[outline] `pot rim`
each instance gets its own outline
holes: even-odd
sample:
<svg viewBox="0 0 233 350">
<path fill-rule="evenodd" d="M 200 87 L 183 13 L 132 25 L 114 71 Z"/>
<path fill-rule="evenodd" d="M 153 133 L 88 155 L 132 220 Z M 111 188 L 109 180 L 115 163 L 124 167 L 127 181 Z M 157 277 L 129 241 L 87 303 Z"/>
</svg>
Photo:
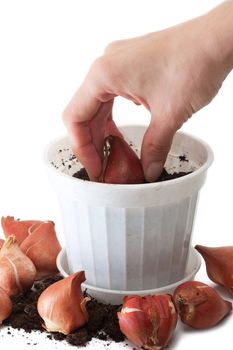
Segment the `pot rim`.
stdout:
<svg viewBox="0 0 233 350">
<path fill-rule="evenodd" d="M 51 148 L 55 145 L 61 140 L 63 140 L 69 136 L 65 135 L 56 138 L 47 145 L 44 152 L 43 158 L 46 165 L 56 176 L 62 177 L 68 181 L 73 182 L 74 185 L 80 184 L 85 185 L 89 187 L 91 186 L 96 189 L 105 189 L 114 190 L 121 189 L 134 190 L 156 188 L 161 188 L 173 186 L 188 181 L 186 180 L 191 180 L 207 170 L 213 162 L 214 158 L 214 154 L 210 146 L 204 141 L 200 138 L 189 133 L 181 131 L 177 131 L 176 134 L 184 135 L 192 140 L 197 142 L 205 148 L 207 152 L 207 159 L 199 168 L 195 170 L 191 173 L 184 176 L 166 181 L 148 183 L 138 184 L 116 184 L 102 183 L 93 181 L 89 181 L 81 179 L 76 178 L 68 174 L 66 174 L 56 169 L 49 159 L 48 155 Z M 148 125 L 138 124 L 124 124 L 119 126 L 119 128 L 136 127 L 148 127 Z"/>
</svg>

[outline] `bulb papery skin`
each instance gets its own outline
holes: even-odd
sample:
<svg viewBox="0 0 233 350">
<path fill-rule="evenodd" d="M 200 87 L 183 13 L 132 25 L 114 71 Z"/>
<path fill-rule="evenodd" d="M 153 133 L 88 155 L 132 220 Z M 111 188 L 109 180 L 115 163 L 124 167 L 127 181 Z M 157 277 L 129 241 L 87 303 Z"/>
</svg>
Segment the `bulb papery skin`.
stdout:
<svg viewBox="0 0 233 350">
<path fill-rule="evenodd" d="M 33 284 L 35 279 L 36 273 L 36 269 L 33 263 L 20 249 L 13 234 L 7 238 L 2 247 L 0 251 L 0 285 L 3 290 L 10 296 L 18 295 L 24 292 L 29 289 Z"/>
<path fill-rule="evenodd" d="M 156 350 L 161 349 L 167 345 L 173 334 L 177 323 L 177 313 L 170 295 L 167 295 L 150 295 L 143 297 L 137 296 L 125 297 L 121 312 L 118 312 L 119 325 L 122 332 L 128 339 L 138 346 L 150 350 Z"/>
<path fill-rule="evenodd" d="M 231 312 L 232 308 L 232 304 L 228 301 L 224 300 L 213 288 L 201 282 L 195 281 L 190 281 L 184 283 L 177 287 L 174 293 L 173 297 L 176 308 L 180 316 L 182 322 L 189 326 L 193 328 L 199 329 L 203 329 L 212 327 L 219 323 L 219 322 Z"/>
<path fill-rule="evenodd" d="M 127 142 L 121 137 L 117 136 L 109 135 L 105 140 L 103 168 L 102 173 L 100 177 L 100 182 L 112 184 L 139 184 L 145 182 L 144 175 L 142 167 L 141 162 L 137 155 Z"/>
<path fill-rule="evenodd" d="M 37 307 L 39 314 L 44 321 L 43 327 L 50 332 L 59 332 L 65 334 L 69 334 L 73 331 L 85 325 L 88 320 L 88 316 L 85 305 L 90 299 L 83 296 L 81 289 L 81 283 L 85 281 L 85 276 L 84 271 L 80 271 L 53 284 L 46 289 L 39 297 Z"/>
<path fill-rule="evenodd" d="M 195 247 L 202 256 L 205 261 L 207 274 L 210 279 L 214 282 L 225 287 L 233 296 L 233 246 L 217 247 L 208 247 L 200 245 L 196 245 Z"/>
<path fill-rule="evenodd" d="M 35 220 L 15 220 L 13 216 L 7 216 L 1 218 L 1 223 L 5 237 L 7 238 L 8 236 L 13 235 L 15 236 L 18 244 L 20 245 L 33 231 L 36 227 L 36 225 L 42 222 L 43 221 Z"/>
<path fill-rule="evenodd" d="M 24 240 L 20 246 L 20 248 L 33 262 L 36 268 L 37 272 L 36 279 L 40 279 L 46 277 L 56 274 L 58 272 L 56 264 L 56 260 L 57 256 L 61 249 L 61 247 L 56 235 L 55 226 L 52 221 L 37 223 L 31 234 Z"/>
<path fill-rule="evenodd" d="M 0 324 L 7 318 L 9 317 L 12 311 L 12 303 L 10 298 L 6 292 L 1 288 L 0 289 Z"/>
<path fill-rule="evenodd" d="M 0 250 L 3 245 L 5 241 L 2 239 L 0 239 Z"/>
</svg>

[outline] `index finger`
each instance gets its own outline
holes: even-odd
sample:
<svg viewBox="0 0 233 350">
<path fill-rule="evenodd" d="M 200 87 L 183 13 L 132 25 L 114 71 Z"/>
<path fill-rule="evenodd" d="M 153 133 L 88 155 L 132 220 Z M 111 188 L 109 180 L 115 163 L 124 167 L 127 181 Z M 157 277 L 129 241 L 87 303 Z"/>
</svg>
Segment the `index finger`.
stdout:
<svg viewBox="0 0 233 350">
<path fill-rule="evenodd" d="M 101 160 L 98 152 L 93 141 L 93 137 L 90 128 L 90 121 L 96 114 L 101 105 L 101 101 L 85 93 L 84 89 L 80 88 L 75 94 L 63 113 L 63 119 L 68 131 L 73 151 L 82 164 L 87 170 L 90 177 L 95 180 L 98 176 L 101 170 Z"/>
<path fill-rule="evenodd" d="M 117 129 L 112 120 L 112 115 L 113 95 L 105 92 L 105 98 L 106 102 L 101 101 L 99 97 L 92 96 L 92 94 L 87 88 L 84 83 L 76 93 L 64 111 L 63 118 L 68 130 L 71 141 L 73 151 L 82 164 L 86 169 L 91 180 L 97 180 L 101 172 L 102 168 L 103 147 L 104 139 L 109 130 L 113 130 Z"/>
</svg>

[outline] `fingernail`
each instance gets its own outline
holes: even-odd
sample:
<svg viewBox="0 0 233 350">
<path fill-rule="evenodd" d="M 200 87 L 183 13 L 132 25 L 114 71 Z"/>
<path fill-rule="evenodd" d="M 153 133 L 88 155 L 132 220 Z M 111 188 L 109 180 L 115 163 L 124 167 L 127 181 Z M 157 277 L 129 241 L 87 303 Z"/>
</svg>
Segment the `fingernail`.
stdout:
<svg viewBox="0 0 233 350">
<path fill-rule="evenodd" d="M 147 181 L 149 182 L 153 182 L 157 180 L 161 173 L 163 168 L 163 162 L 153 162 L 151 163 L 150 163 L 145 172 L 145 176 Z"/>
</svg>

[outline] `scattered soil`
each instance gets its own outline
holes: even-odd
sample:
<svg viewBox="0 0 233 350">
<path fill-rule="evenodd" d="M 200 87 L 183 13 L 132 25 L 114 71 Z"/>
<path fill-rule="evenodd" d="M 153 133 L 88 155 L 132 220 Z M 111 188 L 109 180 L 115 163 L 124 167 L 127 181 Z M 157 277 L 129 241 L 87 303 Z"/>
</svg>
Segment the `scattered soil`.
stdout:
<svg viewBox="0 0 233 350">
<path fill-rule="evenodd" d="M 182 177 L 191 173 L 192 172 L 180 172 L 168 173 L 166 169 L 164 167 L 163 170 L 160 176 L 155 182 L 159 182 L 166 181 Z M 90 181 L 89 177 L 85 168 L 81 168 L 80 170 L 73 174 L 73 177 L 75 177 L 83 180 Z M 185 155 L 180 155 L 179 158 L 180 162 L 189 162 Z"/>
<path fill-rule="evenodd" d="M 180 161 L 183 162 L 189 162 L 189 161 L 186 156 L 187 155 L 180 155 L 179 158 Z"/>
<path fill-rule="evenodd" d="M 122 305 L 116 306 L 103 304 L 92 298 L 87 304 L 87 309 L 89 316 L 89 321 L 85 326 L 74 332 L 68 335 L 64 335 L 60 333 L 48 333 L 47 337 L 52 340 L 53 339 L 60 341 L 65 340 L 72 345 L 77 346 L 83 346 L 93 338 L 97 338 L 103 340 L 112 340 L 116 342 L 120 342 L 124 340 L 124 336 L 120 331 L 118 322 L 117 313 L 120 309 Z M 31 290 L 28 291 L 22 295 L 12 298 L 13 306 L 13 311 L 10 317 L 3 322 L 4 325 L 18 329 L 22 329 L 29 333 L 35 330 L 45 332 L 42 326 L 43 322 L 37 311 L 37 301 L 40 295 L 48 286 L 63 278 L 58 275 L 54 277 L 35 282 Z"/>
</svg>

